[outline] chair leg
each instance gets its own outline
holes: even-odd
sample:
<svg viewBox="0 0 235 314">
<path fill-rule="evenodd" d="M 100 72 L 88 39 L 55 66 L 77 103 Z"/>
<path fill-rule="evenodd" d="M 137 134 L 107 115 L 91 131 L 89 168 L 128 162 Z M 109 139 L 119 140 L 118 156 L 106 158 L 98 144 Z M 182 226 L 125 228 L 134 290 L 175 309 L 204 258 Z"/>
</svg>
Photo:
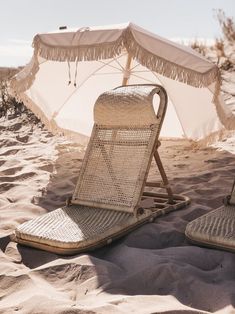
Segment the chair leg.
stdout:
<svg viewBox="0 0 235 314">
<path fill-rule="evenodd" d="M 172 190 L 169 184 L 169 182 L 164 169 L 158 152 L 157 149 L 156 149 L 154 153 L 154 158 L 158 168 L 163 182 L 165 190 L 166 189 L 169 199 L 169 204 L 174 204 L 174 199 Z"/>
</svg>

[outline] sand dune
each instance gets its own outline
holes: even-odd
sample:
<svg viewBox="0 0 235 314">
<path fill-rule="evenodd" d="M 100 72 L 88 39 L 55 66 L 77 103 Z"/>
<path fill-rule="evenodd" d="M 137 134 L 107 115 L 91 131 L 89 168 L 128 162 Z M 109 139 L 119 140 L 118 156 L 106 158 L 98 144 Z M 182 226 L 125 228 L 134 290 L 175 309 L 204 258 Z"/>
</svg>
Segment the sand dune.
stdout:
<svg viewBox="0 0 235 314">
<path fill-rule="evenodd" d="M 50 135 L 47 131 L 22 125 L 18 120 L 14 119 L 1 124 L 0 145 L 0 260 L 0 313 L 108 313 L 225 313 L 235 313 L 235 255 L 228 252 L 194 246 L 186 241 L 184 234 L 186 224 L 193 219 L 221 205 L 222 198 L 229 193 L 235 174 L 235 155 L 213 148 L 198 149 L 186 141 L 163 141 L 160 151 L 165 168 L 176 193 L 184 193 L 192 199 L 191 205 L 184 209 L 170 214 L 140 228 L 109 246 L 89 253 L 65 257 L 18 245 L 10 240 L 9 236 L 18 224 L 54 209 L 64 204 L 66 198 L 72 193 L 84 152 L 83 147 Z M 234 141 L 229 139 L 221 144 L 233 151 L 235 147 Z M 154 180 L 156 173 L 152 164 L 150 178 Z"/>
</svg>

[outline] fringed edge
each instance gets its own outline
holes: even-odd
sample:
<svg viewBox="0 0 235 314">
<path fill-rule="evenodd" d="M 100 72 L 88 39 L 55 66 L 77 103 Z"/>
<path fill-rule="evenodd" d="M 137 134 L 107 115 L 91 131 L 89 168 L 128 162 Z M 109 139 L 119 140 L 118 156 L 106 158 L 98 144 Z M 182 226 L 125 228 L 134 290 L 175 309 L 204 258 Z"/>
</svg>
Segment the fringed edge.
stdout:
<svg viewBox="0 0 235 314">
<path fill-rule="evenodd" d="M 23 92 L 30 88 L 33 83 L 35 79 L 36 73 L 37 73 L 39 69 L 39 65 L 37 56 L 34 52 L 34 55 L 29 63 L 24 68 L 24 69 L 17 74 L 11 79 L 9 83 L 10 91 L 11 94 L 16 97 Z M 18 75 L 22 79 L 17 79 Z"/>
<path fill-rule="evenodd" d="M 219 71 L 216 66 L 206 73 L 201 73 L 179 65 L 155 55 L 138 44 L 133 35 L 130 28 L 126 28 L 118 39 L 112 42 L 93 45 L 73 46 L 54 46 L 44 43 L 41 39 L 39 35 L 35 35 L 33 43 L 34 51 L 34 55 L 30 63 L 22 71 L 23 78 L 17 80 L 17 75 L 11 80 L 10 85 L 11 89 L 20 94 L 30 88 L 34 81 L 35 76 L 39 69 L 38 56 L 40 56 L 47 60 L 60 61 L 89 61 L 114 58 L 122 53 L 124 49 L 131 54 L 134 59 L 144 66 L 154 71 L 167 77 L 195 87 L 206 87 L 219 78 Z"/>
<path fill-rule="evenodd" d="M 103 43 L 94 45 L 62 46 L 54 46 L 46 44 L 40 39 L 39 35 L 35 35 L 33 43 L 33 46 L 35 50 L 39 55 L 45 59 L 50 60 L 63 62 L 67 61 L 71 62 L 80 61 L 88 61 L 106 59 L 112 58 L 120 55 L 124 46 L 123 43 L 123 37 L 121 36 L 116 40 L 112 42 Z"/>
<path fill-rule="evenodd" d="M 219 141 L 221 141 L 227 138 L 233 134 L 231 133 L 235 131 L 228 130 L 224 128 L 223 129 L 216 131 L 210 134 L 204 138 L 197 141 L 194 141 L 194 147 L 200 148 L 204 148 L 210 146 L 216 142 Z"/>
<path fill-rule="evenodd" d="M 213 97 L 213 102 L 215 106 L 216 110 L 216 111 L 221 122 L 225 127 L 228 130 L 234 130 L 235 128 L 235 116 L 231 111 L 227 113 L 226 112 L 226 108 L 223 108 L 223 106 L 219 98 L 220 96 L 220 89 L 222 82 L 222 80 L 220 76 L 219 76 L 216 81 L 214 94 Z"/>
<path fill-rule="evenodd" d="M 87 145 L 89 141 L 89 137 L 85 135 L 66 129 L 62 128 L 58 126 L 55 120 L 49 120 L 40 108 L 24 93 L 22 93 L 17 95 L 16 99 L 19 101 L 23 102 L 25 106 L 33 112 L 42 122 L 46 127 L 48 131 L 55 135 L 64 136 L 65 136 L 69 139 L 78 141 L 81 145 Z"/>
<path fill-rule="evenodd" d="M 74 132 L 58 127 L 54 120 L 49 121 L 42 111 L 24 92 L 30 88 L 34 81 L 39 68 L 38 55 L 48 60 L 61 61 L 88 61 L 113 58 L 121 54 L 124 49 L 131 54 L 132 58 L 136 60 L 141 64 L 149 69 L 167 77 L 198 88 L 207 86 L 216 81 L 216 86 L 213 100 L 219 117 L 222 123 L 227 129 L 231 130 L 235 128 L 235 118 L 232 114 L 228 116 L 222 106 L 219 99 L 221 81 L 220 80 L 219 69 L 215 66 L 206 73 L 200 73 L 179 65 L 155 55 L 138 44 L 129 28 L 127 28 L 116 41 L 94 45 L 79 46 L 73 47 L 69 46 L 65 47 L 56 46 L 56 47 L 43 43 L 39 36 L 35 36 L 33 44 L 34 48 L 34 55 L 29 64 L 18 74 L 21 79 L 17 79 L 17 74 L 10 82 L 10 89 L 12 94 L 24 102 L 26 106 L 34 112 L 42 121 L 53 134 L 57 132 L 62 135 L 66 135 L 72 139 L 79 137 L 80 141 L 82 137 L 87 138 L 81 142 L 87 142 L 88 137 L 82 136 Z"/>
<path fill-rule="evenodd" d="M 200 73 L 191 69 L 182 66 L 155 55 L 137 43 L 132 33 L 130 27 L 123 31 L 123 32 L 118 39 L 112 42 L 93 45 L 73 46 L 75 47 L 67 46 L 54 46 L 46 44 L 41 40 L 39 35 L 35 36 L 33 43 L 36 52 L 42 57 L 49 60 L 60 61 L 88 61 L 113 58 L 121 54 L 124 48 L 131 54 L 134 59 L 144 66 L 154 71 L 167 77 L 198 88 L 208 86 L 218 78 L 219 74 L 219 69 L 215 66 L 210 70 L 205 73 Z"/>
<path fill-rule="evenodd" d="M 216 143 L 214 142 L 222 141 L 232 136 L 234 136 L 235 132 L 234 130 L 228 130 L 224 128 L 207 135 L 205 138 L 196 140 L 191 139 L 187 138 L 163 137 L 165 136 L 160 137 L 160 141 L 174 141 L 183 142 L 187 143 L 191 145 L 192 149 L 204 149 L 204 148 L 212 145 Z"/>
<path fill-rule="evenodd" d="M 155 55 L 138 44 L 135 39 L 130 29 L 127 29 L 124 36 L 125 40 L 124 42 L 126 49 L 132 56 L 135 59 L 141 64 L 146 67 L 160 74 L 169 78 L 198 88 L 205 87 L 209 85 L 216 80 L 219 74 L 219 70 L 216 66 L 210 70 L 205 73 L 200 73 L 191 69 L 182 66 Z"/>
</svg>

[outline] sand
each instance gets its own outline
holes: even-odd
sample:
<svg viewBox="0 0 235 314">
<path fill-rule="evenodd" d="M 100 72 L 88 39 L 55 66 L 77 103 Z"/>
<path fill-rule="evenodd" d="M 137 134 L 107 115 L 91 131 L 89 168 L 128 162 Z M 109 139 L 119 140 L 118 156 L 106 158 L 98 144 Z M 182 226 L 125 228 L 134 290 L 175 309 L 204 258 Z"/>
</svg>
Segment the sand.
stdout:
<svg viewBox="0 0 235 314">
<path fill-rule="evenodd" d="M 45 130 L 22 125 L 19 119 L 14 119 L 1 124 L 0 143 L 0 295 L 0 313 L 18 313 L 22 314 L 41 313 L 145 313 L 235 313 L 235 254 L 223 251 L 194 246 L 185 239 L 184 232 L 187 223 L 197 217 L 220 206 L 225 195 L 229 194 L 235 174 L 235 149 L 235 138 L 229 139 L 216 146 L 221 148 L 197 148 L 187 141 L 162 141 L 160 152 L 166 171 L 176 193 L 183 193 L 192 199 L 191 205 L 186 208 L 157 219 L 153 222 L 143 226 L 109 246 L 89 253 L 65 257 L 18 245 L 10 240 L 9 236 L 18 224 L 48 212 L 64 204 L 65 200 L 73 191 L 79 169 L 84 153 L 84 147 L 51 135 Z M 152 165 L 150 179 L 155 178 L 155 169 Z M 220 150 L 225 148 L 231 152 Z"/>
</svg>

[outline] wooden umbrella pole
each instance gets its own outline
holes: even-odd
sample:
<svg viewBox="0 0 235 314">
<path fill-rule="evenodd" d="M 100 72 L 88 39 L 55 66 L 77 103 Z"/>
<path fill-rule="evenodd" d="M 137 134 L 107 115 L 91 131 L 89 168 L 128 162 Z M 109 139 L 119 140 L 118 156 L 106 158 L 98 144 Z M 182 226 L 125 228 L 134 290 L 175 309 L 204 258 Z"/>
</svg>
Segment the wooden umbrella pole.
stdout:
<svg viewBox="0 0 235 314">
<path fill-rule="evenodd" d="M 122 81 L 122 85 L 126 85 L 128 84 L 129 76 L 127 76 L 127 74 L 130 70 L 131 63 L 132 59 L 132 57 L 130 53 L 128 53 L 126 65 L 124 72 L 123 80 Z"/>
<path fill-rule="evenodd" d="M 118 181 L 115 176 L 113 171 L 112 162 L 113 146 L 110 146 L 110 147 L 109 155 L 103 145 L 101 149 L 103 156 L 104 154 L 104 160 L 106 161 L 108 170 L 110 174 L 114 184 L 120 196 L 121 199 L 123 194 L 124 196 L 125 194 L 123 190 L 122 192 L 121 186 L 118 185 Z M 125 70 L 124 69 L 124 74 L 123 78 L 122 85 L 127 85 L 129 77 L 126 77 L 126 74 L 130 69 L 131 62 L 132 58 L 130 54 L 128 53 Z M 112 130 L 112 142 L 116 142 L 115 141 L 117 137 L 117 130 Z"/>
</svg>

